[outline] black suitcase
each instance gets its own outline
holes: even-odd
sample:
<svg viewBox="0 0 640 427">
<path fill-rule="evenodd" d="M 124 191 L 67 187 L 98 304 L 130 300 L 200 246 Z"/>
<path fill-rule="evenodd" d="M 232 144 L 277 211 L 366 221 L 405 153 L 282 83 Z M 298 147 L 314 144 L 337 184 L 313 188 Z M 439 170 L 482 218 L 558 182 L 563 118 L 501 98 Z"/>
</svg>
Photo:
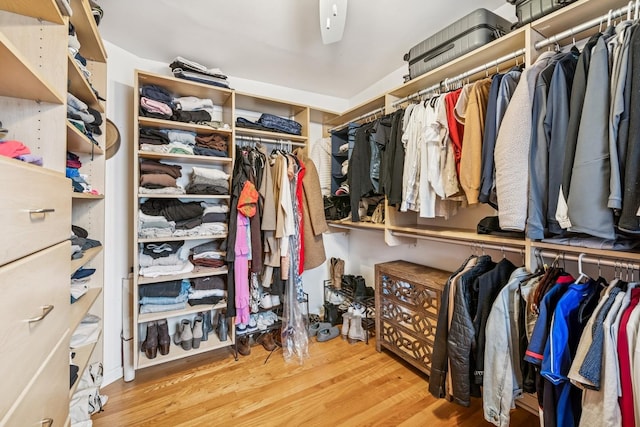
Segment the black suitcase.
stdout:
<svg viewBox="0 0 640 427">
<path fill-rule="evenodd" d="M 408 62 L 409 70 L 409 76 L 405 76 L 405 80 L 410 80 L 480 47 L 509 32 L 511 27 L 510 22 L 486 9 L 478 9 L 436 33 L 410 49 L 409 53 L 404 55 L 404 60 Z"/>
<path fill-rule="evenodd" d="M 510 3 L 515 5 L 516 11 L 516 16 L 518 20 L 515 27 L 520 27 L 550 13 L 576 1 L 577 0 L 506 0 Z"/>
</svg>

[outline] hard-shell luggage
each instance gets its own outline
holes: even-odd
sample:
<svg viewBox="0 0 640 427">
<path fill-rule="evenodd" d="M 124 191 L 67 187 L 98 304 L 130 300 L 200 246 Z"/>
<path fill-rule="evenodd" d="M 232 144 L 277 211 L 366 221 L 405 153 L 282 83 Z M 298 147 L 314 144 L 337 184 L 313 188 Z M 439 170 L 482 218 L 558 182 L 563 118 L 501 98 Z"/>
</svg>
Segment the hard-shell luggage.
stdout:
<svg viewBox="0 0 640 427">
<path fill-rule="evenodd" d="M 517 20 L 516 27 L 520 27 L 552 12 L 576 1 L 577 0 L 506 0 L 510 3 L 515 5 L 516 11 Z"/>
<path fill-rule="evenodd" d="M 415 78 L 425 73 L 488 43 L 509 32 L 512 24 L 507 20 L 483 8 L 478 9 L 443 29 L 411 48 L 404 58 L 408 63 L 409 69 L 408 80 Z"/>
</svg>

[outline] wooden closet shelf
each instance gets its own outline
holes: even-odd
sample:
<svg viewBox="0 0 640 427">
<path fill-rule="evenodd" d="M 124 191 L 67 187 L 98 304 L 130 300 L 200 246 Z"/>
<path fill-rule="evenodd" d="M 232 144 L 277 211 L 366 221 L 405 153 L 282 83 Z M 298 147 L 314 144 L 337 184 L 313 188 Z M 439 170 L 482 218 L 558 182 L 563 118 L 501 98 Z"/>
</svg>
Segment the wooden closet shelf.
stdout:
<svg viewBox="0 0 640 427">
<path fill-rule="evenodd" d="M 167 198 L 171 199 L 176 198 L 180 199 L 185 198 L 185 199 L 210 200 L 226 200 L 230 199 L 230 195 L 210 195 L 188 194 L 151 194 L 139 193 L 138 196 L 140 198 Z"/>
<path fill-rule="evenodd" d="M 0 58 L 2 58 L 2 79 L 0 79 L 0 96 L 2 96 L 46 102 L 56 104 L 65 104 L 65 99 L 41 76 L 36 67 L 30 64 L 28 60 L 1 31 L 0 34 Z"/>
<path fill-rule="evenodd" d="M 105 63 L 107 56 L 102 39 L 100 35 L 88 1 L 84 0 L 71 0 L 70 4 L 74 14 L 69 18 L 75 29 L 78 40 L 81 46 L 80 52 L 83 57 L 89 60 Z"/>
<path fill-rule="evenodd" d="M 213 235 L 184 236 L 180 237 L 168 237 L 146 238 L 141 238 L 139 237 L 137 241 L 141 243 L 158 242 L 174 241 L 178 241 L 185 240 L 183 241 L 196 240 L 204 240 L 225 239 L 229 235 L 225 234 Z"/>
<path fill-rule="evenodd" d="M 347 229 L 357 229 L 379 231 L 385 231 L 385 224 L 379 224 L 367 222 L 338 221 L 327 221 L 328 225 L 331 227 Z"/>
<path fill-rule="evenodd" d="M 254 95 L 241 92 L 236 92 L 235 101 L 235 106 L 236 110 L 241 110 L 255 112 L 266 112 L 283 117 L 291 117 L 305 111 L 308 107 L 304 105 L 292 103 L 268 97 L 261 97 Z M 242 116 L 241 112 L 239 115 Z"/>
<path fill-rule="evenodd" d="M 305 136 L 295 135 L 284 133 L 275 132 L 237 127 L 235 129 L 236 135 L 241 136 L 246 136 L 256 138 L 258 143 L 261 137 L 273 139 L 283 140 L 283 144 L 287 141 L 300 142 L 305 142 L 309 139 Z"/>
<path fill-rule="evenodd" d="M 64 23 L 64 19 L 57 5 L 55 0 L 25 1 L 27 0 L 5 0 L 0 8 L 0 9 L 21 15 L 27 16 L 62 25 Z"/>
<path fill-rule="evenodd" d="M 140 70 L 136 70 L 136 78 L 139 86 L 147 84 L 152 84 L 160 86 L 172 93 L 175 96 L 193 96 L 204 99 L 211 99 L 214 105 L 222 106 L 228 103 L 234 91 L 230 89 L 182 79 L 171 76 L 161 75 Z"/>
<path fill-rule="evenodd" d="M 637 248 L 632 252 L 590 248 L 557 244 L 535 241 L 530 242 L 532 249 L 536 249 L 556 251 L 560 254 L 565 253 L 571 253 L 576 254 L 585 253 L 592 257 L 599 257 L 613 259 L 626 260 L 640 262 L 640 252 Z"/>
<path fill-rule="evenodd" d="M 215 332 L 209 333 L 209 339 L 201 343 L 199 348 L 186 351 L 180 346 L 175 345 L 172 341 L 169 353 L 165 356 L 161 355 L 158 353 L 156 358 L 152 359 L 148 359 L 142 352 L 139 355 L 138 364 L 137 368 L 140 369 L 195 355 L 210 351 L 227 347 L 231 350 L 231 346 L 233 345 L 232 333 L 230 331 L 227 341 L 221 342 Z M 138 348 L 133 351 L 140 351 Z"/>
<path fill-rule="evenodd" d="M 214 305 L 207 304 L 192 306 L 187 305 L 187 307 L 183 310 L 177 310 L 161 312 L 138 314 L 138 323 L 140 324 L 156 320 L 186 316 L 209 310 L 215 310 L 226 309 L 227 305 L 226 300 Z"/>
<path fill-rule="evenodd" d="M 82 374 L 88 365 L 92 355 L 97 345 L 97 342 L 95 343 L 88 344 L 84 346 L 71 350 L 76 353 L 73 359 L 73 363 L 79 367 L 78 375 L 77 379 L 72 386 L 69 392 L 69 398 L 71 398 L 77 389 L 79 382 L 81 378 Z M 102 333 L 100 331 L 100 336 Z"/>
<path fill-rule="evenodd" d="M 346 111 L 339 116 L 333 118 L 325 123 L 327 126 L 337 126 L 345 124 L 363 115 L 385 106 L 385 95 L 381 95 L 366 101 Z"/>
<path fill-rule="evenodd" d="M 104 194 L 95 195 L 90 193 L 83 193 L 73 192 L 71 197 L 75 200 L 102 200 L 105 198 Z"/>
<path fill-rule="evenodd" d="M 68 53 L 68 72 L 69 86 L 68 88 L 69 92 L 85 103 L 90 107 L 104 114 L 104 108 L 98 99 L 75 60 Z"/>
<path fill-rule="evenodd" d="M 211 156 L 193 155 L 169 153 L 160 153 L 145 151 L 138 151 L 138 157 L 147 159 L 172 161 L 191 164 L 231 164 L 233 160 L 229 157 L 219 157 Z"/>
<path fill-rule="evenodd" d="M 422 236 L 450 239 L 454 245 L 456 241 L 475 242 L 479 244 L 485 243 L 490 244 L 525 248 L 526 244 L 524 239 L 511 238 L 477 233 L 473 230 L 447 228 L 441 227 L 436 227 L 424 225 L 407 225 L 403 226 L 389 226 L 386 228 L 393 232 L 397 232 L 414 235 L 417 237 Z"/>
<path fill-rule="evenodd" d="M 171 129 L 191 131 L 195 132 L 200 135 L 208 135 L 214 133 L 224 134 L 229 136 L 233 133 L 231 129 L 219 128 L 214 128 L 209 126 L 192 123 L 180 122 L 176 121 L 145 117 L 139 116 L 138 121 L 140 126 L 150 127 L 158 129 Z"/>
<path fill-rule="evenodd" d="M 90 288 L 83 296 L 70 306 L 70 330 L 74 331 L 81 322 L 84 317 L 89 311 L 92 306 L 102 292 L 102 288 Z"/>
<path fill-rule="evenodd" d="M 67 120 L 67 150 L 76 153 L 100 155 L 105 154 L 102 148 L 95 144 L 85 135 Z"/>
<path fill-rule="evenodd" d="M 192 272 L 181 274 L 175 275 L 154 277 L 150 277 L 138 276 L 138 284 L 147 284 L 164 282 L 169 281 L 186 279 L 218 275 L 224 275 L 228 273 L 227 267 L 216 268 L 204 267 L 196 267 Z"/>
<path fill-rule="evenodd" d="M 76 259 L 71 260 L 71 275 L 76 271 L 81 267 L 82 267 L 88 263 L 93 259 L 103 250 L 103 246 L 99 246 L 97 247 L 91 248 L 85 251 L 82 258 Z"/>
</svg>

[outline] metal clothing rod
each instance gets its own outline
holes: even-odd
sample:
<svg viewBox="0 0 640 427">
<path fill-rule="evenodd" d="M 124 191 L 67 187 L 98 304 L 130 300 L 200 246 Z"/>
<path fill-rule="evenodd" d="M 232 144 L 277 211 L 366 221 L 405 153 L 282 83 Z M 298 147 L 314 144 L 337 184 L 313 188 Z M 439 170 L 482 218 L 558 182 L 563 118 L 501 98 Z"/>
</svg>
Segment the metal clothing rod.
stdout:
<svg viewBox="0 0 640 427">
<path fill-rule="evenodd" d="M 252 136 L 236 135 L 235 140 L 241 140 L 247 142 L 252 142 L 257 143 L 259 142 L 271 144 L 276 144 L 296 146 L 301 147 L 305 147 L 307 143 L 288 141 L 290 140 L 267 138 L 258 136 L 254 137 Z"/>
<path fill-rule="evenodd" d="M 516 58 L 525 54 L 526 50 L 523 48 L 501 57 L 497 59 L 463 73 L 452 78 L 446 78 L 445 80 L 417 92 L 392 103 L 394 107 L 411 99 L 415 98 L 442 88 L 443 84 L 446 85 L 453 82 L 459 81 L 484 71 L 497 67 L 501 64 L 510 60 Z"/>
<path fill-rule="evenodd" d="M 514 244 L 496 245 L 492 244 L 488 244 L 478 241 L 456 240 L 434 236 L 417 235 L 413 234 L 394 231 L 390 231 L 393 236 L 414 238 L 449 244 L 463 245 L 468 246 L 475 247 L 481 250 L 485 249 L 492 250 L 516 253 L 521 254 L 525 252 L 523 247 L 514 246 Z"/>
<path fill-rule="evenodd" d="M 630 11 L 636 10 L 636 5 L 632 5 L 631 1 L 629 5 L 612 11 L 600 17 L 596 18 L 550 37 L 535 43 L 533 48 L 539 50 L 550 45 L 557 44 L 558 40 L 566 39 L 587 30 L 600 25 L 608 20 L 614 19 L 619 17 Z"/>
<path fill-rule="evenodd" d="M 350 123 L 358 121 L 380 113 L 384 113 L 385 107 L 381 107 L 365 114 L 359 116 L 347 122 L 330 129 L 329 128 L 329 132 L 332 132 L 341 129 L 345 127 Z"/>
<path fill-rule="evenodd" d="M 625 261 L 623 256 L 616 261 L 608 259 L 602 259 L 603 257 L 583 256 L 581 260 L 583 263 L 594 264 L 616 268 L 631 266 L 638 266 L 638 261 L 630 260 Z M 533 252 L 537 256 L 547 257 L 553 259 L 561 253 L 559 260 L 579 261 L 579 255 L 573 254 L 567 254 L 561 251 L 547 250 L 542 250 L 538 248 Z M 607 256 L 608 258 L 612 258 L 611 256 Z"/>
</svg>

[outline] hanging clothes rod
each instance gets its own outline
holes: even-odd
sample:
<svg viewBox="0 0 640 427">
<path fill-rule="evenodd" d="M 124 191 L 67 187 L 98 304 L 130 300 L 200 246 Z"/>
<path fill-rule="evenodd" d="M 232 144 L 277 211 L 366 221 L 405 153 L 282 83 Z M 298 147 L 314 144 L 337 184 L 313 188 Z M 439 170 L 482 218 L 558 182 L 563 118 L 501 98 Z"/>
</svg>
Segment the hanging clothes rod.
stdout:
<svg viewBox="0 0 640 427">
<path fill-rule="evenodd" d="M 266 137 L 255 136 L 236 135 L 235 140 L 241 140 L 247 142 L 251 142 L 258 143 L 258 142 L 270 144 L 278 144 L 295 146 L 300 147 L 305 147 L 307 143 L 299 142 L 295 142 L 283 139 L 266 138 Z"/>
<path fill-rule="evenodd" d="M 414 238 L 442 243 L 468 246 L 482 250 L 486 249 L 513 253 L 524 254 L 524 248 L 519 244 L 509 244 L 501 245 L 487 244 L 478 241 L 458 240 L 454 240 L 433 236 L 418 235 L 394 231 L 391 231 L 391 235 L 399 237 L 407 237 Z"/>
<path fill-rule="evenodd" d="M 630 260 L 626 260 L 622 257 L 617 260 L 603 259 L 608 257 L 599 257 L 583 256 L 581 261 L 585 263 L 618 268 L 634 266 L 634 269 L 638 269 L 639 263 L 638 261 Z M 542 250 L 538 248 L 534 251 L 534 256 L 540 256 L 555 259 L 558 255 L 560 260 L 566 260 L 578 262 L 580 258 L 579 255 L 573 254 L 567 254 L 561 251 L 560 252 L 551 250 Z"/>
<path fill-rule="evenodd" d="M 452 78 L 448 78 L 440 82 L 401 99 L 397 100 L 392 103 L 394 107 L 407 101 L 434 91 L 442 89 L 443 85 L 446 86 L 450 83 L 459 81 L 479 73 L 483 71 L 487 71 L 496 67 L 503 63 L 516 58 L 525 54 L 526 50 L 523 48 L 480 66 L 456 76 Z"/>
<path fill-rule="evenodd" d="M 562 40 L 570 37 L 574 37 L 575 35 L 604 23 L 608 20 L 615 19 L 625 14 L 637 9 L 639 1 L 635 1 L 635 6 L 632 1 L 625 7 L 610 11 L 610 12 L 600 17 L 591 20 L 582 24 L 535 43 L 534 47 L 537 51 L 548 46 L 557 44 L 558 40 Z"/>
<path fill-rule="evenodd" d="M 372 111 L 359 116 L 347 122 L 330 129 L 329 128 L 329 132 L 333 132 L 334 131 L 339 130 L 345 127 L 350 123 L 359 121 L 369 117 L 380 113 L 384 113 L 385 109 L 385 107 L 381 107 Z"/>
</svg>

